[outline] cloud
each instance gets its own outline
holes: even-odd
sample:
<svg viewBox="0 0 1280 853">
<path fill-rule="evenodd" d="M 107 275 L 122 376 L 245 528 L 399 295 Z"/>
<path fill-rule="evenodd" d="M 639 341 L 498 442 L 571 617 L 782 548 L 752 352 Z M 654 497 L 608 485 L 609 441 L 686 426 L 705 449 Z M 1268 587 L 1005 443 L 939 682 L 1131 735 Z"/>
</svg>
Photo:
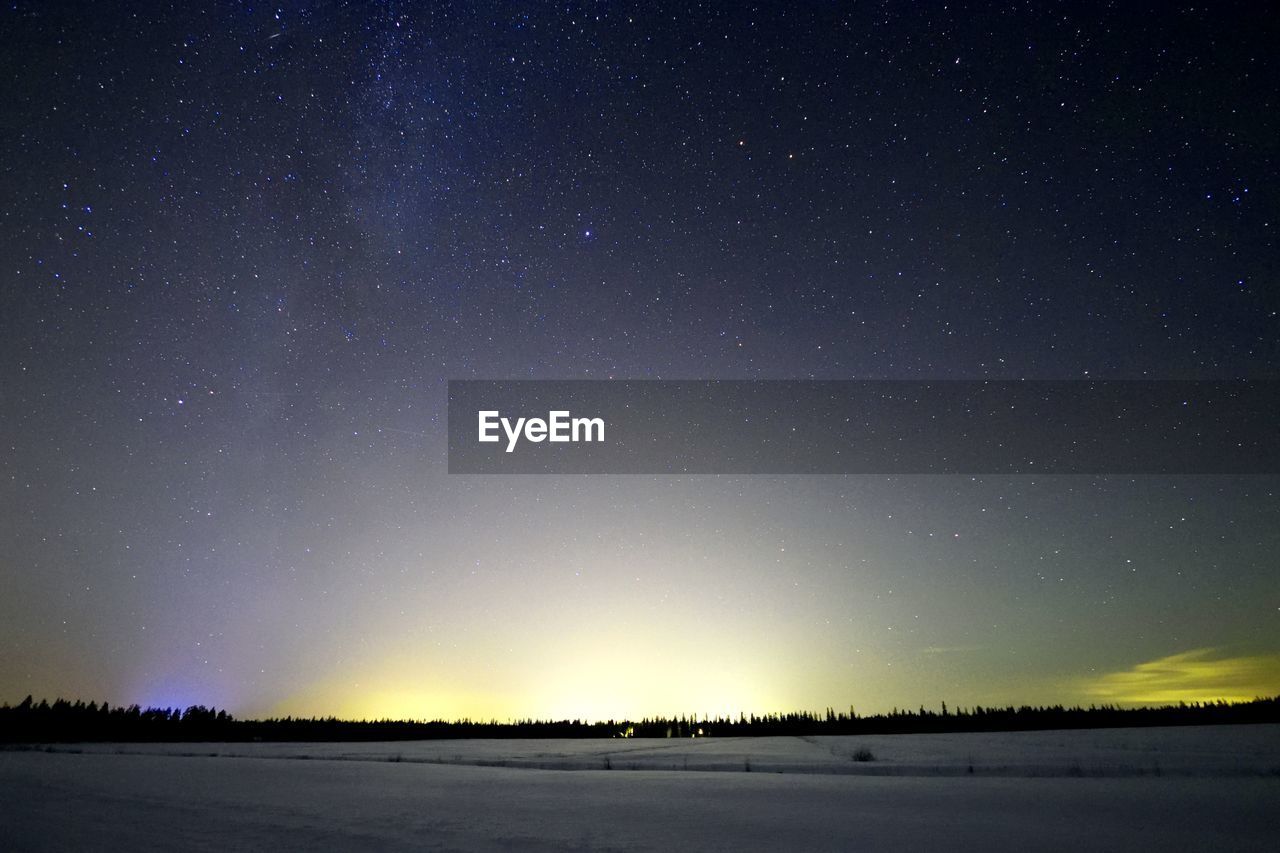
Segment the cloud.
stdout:
<svg viewBox="0 0 1280 853">
<path fill-rule="evenodd" d="M 1086 680 L 1083 685 L 1083 692 L 1094 699 L 1116 704 L 1172 704 L 1181 701 L 1243 701 L 1280 694 L 1280 654 L 1230 657 L 1220 656 L 1215 648 L 1200 648 L 1138 664 L 1131 669 L 1103 674 Z"/>
</svg>

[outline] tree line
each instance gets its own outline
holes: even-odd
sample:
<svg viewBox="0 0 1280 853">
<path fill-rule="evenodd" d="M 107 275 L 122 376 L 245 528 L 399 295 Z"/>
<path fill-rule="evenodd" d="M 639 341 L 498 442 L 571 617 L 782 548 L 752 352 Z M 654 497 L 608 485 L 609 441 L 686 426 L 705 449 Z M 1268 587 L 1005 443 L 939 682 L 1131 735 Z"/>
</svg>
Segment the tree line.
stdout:
<svg viewBox="0 0 1280 853">
<path fill-rule="evenodd" d="M 125 742 L 369 741 L 480 738 L 709 737 L 851 735 L 1013 731 L 1185 725 L 1280 723 L 1280 696 L 1243 702 L 1200 702 L 1126 709 L 1115 705 L 974 707 L 906 710 L 862 716 L 853 711 L 797 712 L 714 717 L 692 715 L 631 721 L 535 720 L 389 720 L 356 721 L 333 718 L 275 718 L 240 721 L 224 711 L 197 705 L 185 709 L 129 707 L 61 699 L 35 702 L 30 695 L 17 705 L 0 704 L 0 743 Z"/>
</svg>

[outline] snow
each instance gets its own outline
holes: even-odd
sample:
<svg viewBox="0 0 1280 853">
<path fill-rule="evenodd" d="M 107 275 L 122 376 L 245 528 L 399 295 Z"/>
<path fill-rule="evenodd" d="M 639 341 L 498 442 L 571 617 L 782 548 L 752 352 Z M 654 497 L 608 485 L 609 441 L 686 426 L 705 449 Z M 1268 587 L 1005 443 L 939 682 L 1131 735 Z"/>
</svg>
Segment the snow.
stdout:
<svg viewBox="0 0 1280 853">
<path fill-rule="evenodd" d="M 650 740 L 494 740 L 319 744 L 95 744 L 0 752 L 0 849 L 406 849 L 770 850 L 789 849 L 1272 849 L 1280 828 L 1280 725 L 859 737 Z M 858 749 L 870 749 L 875 761 L 851 760 Z"/>
</svg>

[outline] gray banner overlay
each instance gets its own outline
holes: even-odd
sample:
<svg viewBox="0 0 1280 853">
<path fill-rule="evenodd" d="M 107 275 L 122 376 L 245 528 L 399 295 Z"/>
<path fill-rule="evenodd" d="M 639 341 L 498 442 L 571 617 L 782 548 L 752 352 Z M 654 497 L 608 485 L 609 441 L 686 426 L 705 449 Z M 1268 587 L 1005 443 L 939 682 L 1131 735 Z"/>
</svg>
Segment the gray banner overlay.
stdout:
<svg viewBox="0 0 1280 853">
<path fill-rule="evenodd" d="M 1280 474 L 1280 381 L 908 381 L 886 380 L 848 381 L 492 381 L 449 381 L 449 472 L 459 474 Z M 482 411 L 487 413 L 489 441 L 480 441 Z"/>
</svg>

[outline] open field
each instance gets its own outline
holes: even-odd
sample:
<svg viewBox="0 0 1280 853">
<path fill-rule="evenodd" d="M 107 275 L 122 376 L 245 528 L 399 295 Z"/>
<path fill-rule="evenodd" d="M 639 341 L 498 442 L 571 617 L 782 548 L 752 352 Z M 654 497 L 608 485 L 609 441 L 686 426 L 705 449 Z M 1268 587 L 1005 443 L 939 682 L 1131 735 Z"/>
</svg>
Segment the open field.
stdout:
<svg viewBox="0 0 1280 853">
<path fill-rule="evenodd" d="M 699 849 L 1168 849 L 1271 849 L 1280 827 L 1280 725 L 978 734 L 682 740 L 491 740 L 342 744 L 92 744 L 0 752 L 0 849 L 14 850 L 109 848 L 218 850 L 239 847 L 291 849 Z M 873 760 L 854 760 L 865 749 Z"/>
</svg>

